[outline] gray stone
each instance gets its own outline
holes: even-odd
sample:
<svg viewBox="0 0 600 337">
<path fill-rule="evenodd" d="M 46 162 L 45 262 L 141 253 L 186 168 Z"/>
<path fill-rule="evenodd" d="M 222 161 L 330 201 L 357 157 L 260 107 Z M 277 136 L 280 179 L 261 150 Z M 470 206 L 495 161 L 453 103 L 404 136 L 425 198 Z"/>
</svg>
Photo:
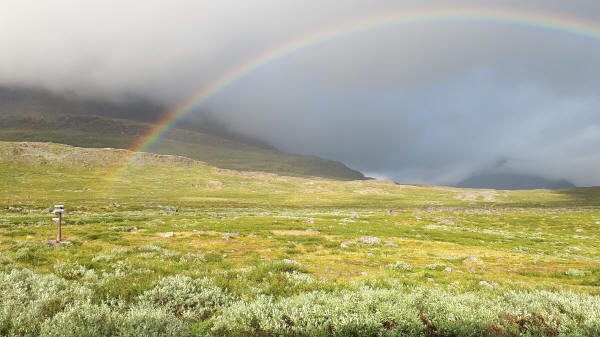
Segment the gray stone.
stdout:
<svg viewBox="0 0 600 337">
<path fill-rule="evenodd" d="M 479 260 L 479 259 L 473 256 L 470 256 L 466 258 L 462 261 L 465 262 L 478 262 Z"/>
<path fill-rule="evenodd" d="M 368 251 L 367 256 L 372 257 L 374 257 L 376 255 L 370 252 L 369 253 Z"/>
<path fill-rule="evenodd" d="M 223 234 L 226 236 L 235 237 L 240 237 L 240 233 L 236 232 L 230 232 L 232 233 L 227 233 Z"/>
<path fill-rule="evenodd" d="M 449 267 L 447 267 L 443 270 L 446 272 L 452 272 L 452 269 Z"/>
<path fill-rule="evenodd" d="M 359 239 L 361 243 L 370 244 L 381 244 L 381 240 L 379 238 L 371 236 L 364 236 Z"/>
<path fill-rule="evenodd" d="M 71 246 L 73 245 L 72 242 L 64 240 L 60 241 L 61 242 L 54 240 L 49 240 L 47 243 L 48 246 L 51 247 L 57 247 L 62 245 L 65 246 Z"/>
<path fill-rule="evenodd" d="M 171 237 L 175 236 L 174 235 L 174 233 L 172 232 L 167 232 L 162 235 L 162 236 L 166 238 Z"/>
<path fill-rule="evenodd" d="M 482 281 L 479 282 L 479 284 L 480 286 L 489 287 L 497 286 L 498 284 L 494 282 L 490 282 L 482 280 Z"/>
<path fill-rule="evenodd" d="M 61 243 L 55 240 L 49 240 L 47 243 L 48 246 L 51 247 L 58 247 L 60 244 Z"/>
<path fill-rule="evenodd" d="M 306 229 L 307 234 L 308 233 L 315 234 L 320 234 L 320 231 L 310 229 Z"/>
<path fill-rule="evenodd" d="M 138 231 L 138 227 L 135 226 L 130 228 L 126 231 L 131 232 L 136 232 Z"/>
<path fill-rule="evenodd" d="M 292 259 L 283 259 L 283 262 L 288 264 L 292 264 L 300 266 L 302 264 L 300 263 L 299 262 Z"/>
<path fill-rule="evenodd" d="M 389 247 L 398 247 L 398 245 L 396 243 L 392 242 L 387 242 L 383 245 Z"/>
<path fill-rule="evenodd" d="M 352 241 L 346 241 L 342 242 L 340 246 L 342 247 L 340 248 L 348 248 L 352 246 L 356 245 L 356 242 Z"/>
</svg>

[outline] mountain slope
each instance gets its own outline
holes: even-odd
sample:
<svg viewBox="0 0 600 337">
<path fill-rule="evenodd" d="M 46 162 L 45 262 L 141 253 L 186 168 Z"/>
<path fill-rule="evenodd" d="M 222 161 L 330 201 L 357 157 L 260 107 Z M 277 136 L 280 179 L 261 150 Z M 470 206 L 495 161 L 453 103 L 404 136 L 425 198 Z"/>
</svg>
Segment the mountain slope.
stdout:
<svg viewBox="0 0 600 337">
<path fill-rule="evenodd" d="M 153 153 L 179 155 L 202 161 L 217 167 L 245 171 L 261 171 L 296 176 L 315 176 L 345 180 L 365 179 L 363 174 L 349 168 L 342 163 L 323 159 L 315 156 L 289 154 L 276 150 L 244 143 L 190 130 L 172 129 L 148 150 Z M 10 115 L 0 115 L 0 141 L 21 141 L 52 142 L 84 147 L 106 148 L 106 147 L 127 149 L 140 137 L 148 133 L 152 128 L 151 124 L 137 121 L 108 118 L 91 115 L 72 115 L 54 113 L 22 116 Z"/>
<path fill-rule="evenodd" d="M 568 206 L 600 206 L 600 188 L 580 188 L 568 190 L 496 191 L 433 186 L 398 185 L 390 181 L 373 180 L 353 181 L 343 181 L 319 178 L 295 177 L 257 172 L 243 172 L 219 169 L 185 157 L 144 153 L 135 156 L 134 152 L 120 149 L 84 148 L 52 143 L 22 142 L 0 142 L 0 202 L 8 205 L 41 204 L 50 203 L 47 198 L 66 201 L 72 205 L 84 203 L 109 204 L 113 198 L 118 196 L 121 202 L 146 203 L 155 200 L 165 203 L 174 203 L 198 207 L 209 202 L 219 207 L 225 204 L 273 206 L 277 204 L 287 207 L 323 207 L 328 206 L 361 207 L 374 207 L 387 210 L 411 206 L 428 208 L 434 206 L 470 207 L 474 205 L 525 206 L 553 205 Z"/>
</svg>

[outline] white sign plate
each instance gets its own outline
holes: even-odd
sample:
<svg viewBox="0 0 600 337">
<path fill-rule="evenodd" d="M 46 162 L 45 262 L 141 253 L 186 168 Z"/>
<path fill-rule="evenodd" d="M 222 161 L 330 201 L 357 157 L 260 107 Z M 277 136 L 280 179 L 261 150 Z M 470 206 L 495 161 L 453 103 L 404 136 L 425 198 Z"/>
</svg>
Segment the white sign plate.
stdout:
<svg viewBox="0 0 600 337">
<path fill-rule="evenodd" d="M 54 213 L 62 213 L 66 210 L 62 209 L 56 209 L 55 208 Z"/>
<path fill-rule="evenodd" d="M 52 218 L 53 221 L 57 221 L 60 219 L 58 218 Z"/>
</svg>

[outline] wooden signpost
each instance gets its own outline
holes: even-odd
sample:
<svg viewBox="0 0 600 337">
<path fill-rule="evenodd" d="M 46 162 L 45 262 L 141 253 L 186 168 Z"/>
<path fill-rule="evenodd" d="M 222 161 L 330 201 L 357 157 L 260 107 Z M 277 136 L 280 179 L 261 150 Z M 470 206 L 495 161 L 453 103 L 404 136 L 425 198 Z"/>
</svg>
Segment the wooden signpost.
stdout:
<svg viewBox="0 0 600 337">
<path fill-rule="evenodd" d="M 57 222 L 57 237 L 56 239 L 57 243 L 61 242 L 61 233 L 62 217 L 62 213 L 64 213 L 64 205 L 54 205 L 55 209 L 54 210 L 56 217 L 52 219 Z"/>
</svg>

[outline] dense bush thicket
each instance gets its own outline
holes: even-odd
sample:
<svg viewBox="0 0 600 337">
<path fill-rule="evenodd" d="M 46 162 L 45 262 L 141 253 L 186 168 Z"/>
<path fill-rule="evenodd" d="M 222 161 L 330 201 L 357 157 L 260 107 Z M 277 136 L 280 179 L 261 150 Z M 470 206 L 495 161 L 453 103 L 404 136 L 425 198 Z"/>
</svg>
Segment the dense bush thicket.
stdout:
<svg viewBox="0 0 600 337">
<path fill-rule="evenodd" d="M 131 301 L 119 297 L 94 301 L 94 288 L 119 275 L 90 276 L 93 272 L 75 264 L 62 264 L 54 267 L 58 274 L 40 275 L 26 269 L 17 269 L 7 273 L 0 273 L 0 335 L 7 336 L 473 336 L 598 336 L 600 332 L 600 297 L 569 292 L 529 291 L 483 291 L 456 293 L 439 288 L 408 288 L 401 285 L 378 288 L 366 282 L 344 287 L 327 287 L 328 282 L 315 279 L 299 271 L 282 269 L 279 275 L 293 288 L 302 285 L 302 291 L 283 296 L 272 296 L 258 289 L 250 294 L 235 293 L 219 285 L 224 282 L 222 275 L 214 278 L 193 278 L 181 275 L 161 279 Z M 237 279 L 260 277 L 274 273 L 262 271 L 259 267 L 245 269 L 237 274 Z"/>
</svg>

